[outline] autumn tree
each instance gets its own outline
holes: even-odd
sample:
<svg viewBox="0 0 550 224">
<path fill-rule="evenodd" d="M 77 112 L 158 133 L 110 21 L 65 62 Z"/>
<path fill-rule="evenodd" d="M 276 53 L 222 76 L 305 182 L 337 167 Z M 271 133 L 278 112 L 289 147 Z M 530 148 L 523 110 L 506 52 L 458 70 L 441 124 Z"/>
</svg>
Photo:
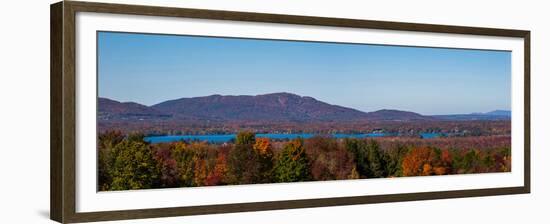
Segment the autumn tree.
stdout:
<svg viewBox="0 0 550 224">
<path fill-rule="evenodd" d="M 179 179 L 179 175 L 177 167 L 177 162 L 172 156 L 172 154 L 168 144 L 159 144 L 153 146 L 154 154 L 154 159 L 156 160 L 160 174 L 159 187 L 165 188 L 176 187 L 180 186 Z"/>
<path fill-rule="evenodd" d="M 277 182 L 289 182 L 306 181 L 311 179 L 310 171 L 309 162 L 307 158 L 303 144 L 303 140 L 300 138 L 289 141 L 285 144 L 281 152 L 278 157 L 274 170 L 274 180 Z"/>
<path fill-rule="evenodd" d="M 236 137 L 236 142 L 234 142 L 238 145 L 253 145 L 255 142 L 255 134 L 251 132 L 247 131 L 243 131 L 245 132 L 239 132 Z"/>
<path fill-rule="evenodd" d="M 453 156 L 450 150 L 446 149 L 439 151 L 441 152 L 439 156 L 440 158 L 434 169 L 435 176 L 436 175 L 441 175 L 450 174 L 454 171 L 452 170 Z"/>
<path fill-rule="evenodd" d="M 337 140 L 333 138 L 317 136 L 309 139 L 304 140 L 304 145 L 308 159 L 311 165 L 311 170 L 312 178 L 316 180 L 333 180 L 348 179 L 355 166 L 353 162 L 353 158 L 350 152 L 349 152 L 337 142 Z"/>
<path fill-rule="evenodd" d="M 98 135 L 98 148 L 101 149 L 111 149 L 113 148 L 124 139 L 125 136 L 121 132 L 116 130 L 111 130 L 113 131 L 107 131 Z"/>
<path fill-rule="evenodd" d="M 272 171 L 273 167 L 273 153 L 272 146 L 271 142 L 269 138 L 256 138 L 253 147 L 254 151 L 257 155 L 259 164 L 260 182 L 265 183 L 271 182 Z"/>
<path fill-rule="evenodd" d="M 470 171 L 478 173 L 497 172 L 509 172 L 511 163 L 510 148 L 504 147 L 506 148 L 496 148 L 489 150 L 470 150 L 464 157 L 461 171 L 466 172 Z M 467 167 L 470 166 L 470 169 Z"/>
<path fill-rule="evenodd" d="M 192 163 L 194 164 L 193 171 L 193 186 L 203 186 L 207 185 L 207 179 L 209 174 L 213 171 L 217 161 L 217 152 L 215 148 L 209 147 L 212 146 L 205 142 L 193 142 L 188 146 L 194 153 L 193 159 Z"/>
<path fill-rule="evenodd" d="M 402 172 L 403 176 L 425 176 L 433 174 L 433 165 L 438 158 L 437 157 L 436 152 L 432 149 L 428 147 L 415 147 L 404 157 L 402 165 Z"/>
<path fill-rule="evenodd" d="M 360 177 L 358 172 L 357 171 L 355 166 L 353 166 L 351 171 L 350 172 L 350 173 L 347 178 L 348 179 L 359 179 Z"/>
<path fill-rule="evenodd" d="M 187 143 L 181 142 L 176 142 L 171 145 L 171 154 L 172 158 L 176 161 L 176 165 L 178 173 L 180 186 L 184 187 L 188 187 L 193 186 L 193 182 L 194 174 L 193 170 L 195 165 L 194 164 L 195 151 L 188 149 Z"/>
<path fill-rule="evenodd" d="M 228 171 L 227 166 L 227 157 L 226 153 L 219 153 L 216 159 L 216 162 L 214 168 L 208 175 L 205 182 L 205 185 L 209 186 L 220 185 L 225 184 L 224 180 L 226 175 Z"/>
<path fill-rule="evenodd" d="M 262 165 L 260 161 L 260 155 L 254 149 L 255 141 L 255 137 L 253 133 L 249 132 L 242 132 L 237 134 L 236 141 L 234 148 L 230 151 L 228 155 L 227 162 L 228 174 L 227 179 L 230 184 L 246 184 L 259 183 L 263 181 L 263 176 L 261 173 Z"/>
<path fill-rule="evenodd" d="M 124 139 L 124 135 L 119 131 L 108 131 L 98 135 L 98 162 L 97 160 L 98 168 L 98 186 L 97 186 L 99 190 L 109 190 L 112 180 L 110 173 L 109 173 L 112 167 L 114 161 L 111 156 L 111 153 L 114 147 L 120 143 Z"/>
<path fill-rule="evenodd" d="M 507 147 L 505 147 L 497 150 L 493 150 L 492 155 L 494 161 L 493 168 L 490 170 L 493 172 L 510 172 L 511 170 L 511 148 Z"/>
</svg>

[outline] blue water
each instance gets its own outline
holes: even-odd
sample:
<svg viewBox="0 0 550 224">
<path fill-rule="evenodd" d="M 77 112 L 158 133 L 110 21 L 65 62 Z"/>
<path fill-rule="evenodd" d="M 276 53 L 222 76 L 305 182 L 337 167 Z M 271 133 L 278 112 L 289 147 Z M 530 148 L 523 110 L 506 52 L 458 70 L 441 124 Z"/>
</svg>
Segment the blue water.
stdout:
<svg viewBox="0 0 550 224">
<path fill-rule="evenodd" d="M 145 136 L 144 141 L 151 143 L 174 142 L 183 140 L 188 141 L 206 141 L 214 143 L 219 143 L 228 142 L 235 138 L 235 134 L 229 134 L 227 135 L 176 135 L 156 136 L 152 136 L 146 137 Z"/>
<path fill-rule="evenodd" d="M 420 135 L 423 139 L 427 139 L 441 137 L 447 136 L 443 133 L 420 133 Z"/>
<path fill-rule="evenodd" d="M 224 134 L 220 135 L 177 135 L 159 136 L 155 136 L 145 137 L 144 140 L 150 143 L 155 143 L 172 142 L 184 140 L 187 141 L 205 141 L 213 143 L 220 143 L 229 142 L 235 139 L 236 135 L 234 134 Z M 256 137 L 265 137 L 276 140 L 281 140 L 301 138 L 310 138 L 316 136 L 316 134 L 302 133 L 297 134 L 256 134 Z M 338 138 L 361 138 L 374 137 L 395 136 L 395 134 L 381 133 L 366 133 L 364 134 L 332 134 L 333 137 Z M 445 135 L 439 133 L 420 133 L 421 137 L 425 139 L 432 138 L 441 137 Z"/>
<path fill-rule="evenodd" d="M 188 141 L 206 141 L 212 143 L 219 143 L 230 142 L 236 138 L 236 134 L 223 134 L 219 135 L 178 135 L 156 136 L 145 137 L 144 141 L 151 143 L 162 143 L 179 141 L 183 140 Z M 276 140 L 281 140 L 301 138 L 307 139 L 316 136 L 316 134 L 304 133 L 299 133 L 297 134 L 256 134 L 256 137 L 264 137 Z M 395 136 L 395 133 L 366 133 L 364 134 L 331 134 L 335 138 L 363 138 L 374 137 Z M 440 137 L 444 137 L 446 135 L 443 133 L 420 133 L 420 137 L 427 139 Z"/>
</svg>

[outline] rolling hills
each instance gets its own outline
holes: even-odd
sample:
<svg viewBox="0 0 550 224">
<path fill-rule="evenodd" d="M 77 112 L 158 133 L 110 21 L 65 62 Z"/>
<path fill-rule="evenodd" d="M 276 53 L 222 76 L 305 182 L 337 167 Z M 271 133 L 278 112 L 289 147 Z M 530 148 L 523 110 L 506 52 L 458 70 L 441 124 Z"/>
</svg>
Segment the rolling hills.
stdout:
<svg viewBox="0 0 550 224">
<path fill-rule="evenodd" d="M 120 102 L 105 98 L 99 98 L 98 104 L 100 119 L 121 119 L 125 120 L 138 119 L 162 119 L 185 120 L 237 121 L 248 121 L 253 120 L 258 121 L 279 122 L 332 122 L 362 120 L 430 120 L 434 118 L 407 111 L 391 110 L 381 110 L 367 113 L 354 109 L 326 103 L 307 96 L 301 96 L 289 93 L 274 93 L 254 96 L 247 95 L 233 96 L 214 95 L 201 97 L 183 98 L 162 102 L 151 106 L 147 106 L 132 102 Z"/>
<path fill-rule="evenodd" d="M 105 98 L 98 98 L 98 112 L 100 121 L 115 121 L 119 120 L 128 121 L 137 119 L 141 120 L 188 121 L 235 122 L 257 121 L 264 122 L 294 122 L 298 123 L 317 122 L 342 122 L 365 121 L 419 121 L 442 120 L 492 120 L 509 119 L 509 111 L 495 111 L 487 113 L 481 113 L 427 116 L 412 112 L 386 109 L 370 112 L 365 112 L 341 106 L 329 104 L 308 96 L 301 96 L 289 93 L 273 93 L 260 95 L 240 95 L 236 96 L 230 95 L 214 95 L 199 97 L 183 98 L 165 101 L 151 106 L 147 106 L 132 102 L 121 102 Z"/>
</svg>

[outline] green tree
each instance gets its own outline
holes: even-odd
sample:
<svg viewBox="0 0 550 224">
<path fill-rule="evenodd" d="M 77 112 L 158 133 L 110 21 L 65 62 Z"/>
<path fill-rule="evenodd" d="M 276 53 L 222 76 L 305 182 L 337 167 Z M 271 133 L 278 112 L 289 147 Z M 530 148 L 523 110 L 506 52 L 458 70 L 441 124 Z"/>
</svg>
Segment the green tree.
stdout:
<svg viewBox="0 0 550 224">
<path fill-rule="evenodd" d="M 142 133 L 130 133 L 127 137 L 128 140 L 131 141 L 136 142 L 140 142 L 145 143 L 144 139 L 145 135 Z"/>
<path fill-rule="evenodd" d="M 459 173 L 472 173 L 477 171 L 482 162 L 481 159 L 476 151 L 472 149 L 467 151 L 462 155 L 458 155 L 454 157 L 453 165 L 453 169 L 454 169 Z"/>
<path fill-rule="evenodd" d="M 124 135 L 119 131 L 108 131 L 98 135 L 98 185 L 98 189 L 103 191 L 108 189 L 109 191 L 112 180 L 112 178 L 109 172 L 113 164 L 113 161 L 111 157 L 111 153 L 114 147 L 120 143 L 124 139 Z"/>
<path fill-rule="evenodd" d="M 356 165 L 356 170 L 362 178 L 374 178 L 385 177 L 389 173 L 385 171 L 386 165 L 385 158 L 381 151 L 380 147 L 377 141 L 371 140 L 347 139 L 345 143 L 347 150 L 353 154 Z"/>
<path fill-rule="evenodd" d="M 361 140 L 357 139 L 345 139 L 344 143 L 347 150 L 352 153 L 356 167 L 356 171 L 359 175 L 361 178 L 365 178 L 368 176 L 369 170 L 369 166 L 367 156 L 367 148 L 365 142 Z"/>
<path fill-rule="evenodd" d="M 298 138 L 289 142 L 285 144 L 282 151 L 279 155 L 274 169 L 274 178 L 276 182 L 289 182 L 306 181 L 311 179 L 310 169 L 309 164 L 304 148 L 302 139 Z"/>
<path fill-rule="evenodd" d="M 381 150 L 379 144 L 374 140 L 370 140 L 367 145 L 367 157 L 369 170 L 368 174 L 370 174 L 369 177 L 380 178 L 380 177 L 384 177 L 387 175 L 385 169 L 386 165 L 383 157 L 380 151 Z"/>
<path fill-rule="evenodd" d="M 404 158 L 408 151 L 407 147 L 406 147 L 402 145 L 397 145 L 397 146 L 390 149 L 386 152 L 383 154 L 385 163 L 385 170 L 387 175 L 397 177 L 402 176 L 402 168 L 401 164 L 402 164 Z"/>
<path fill-rule="evenodd" d="M 239 145 L 253 145 L 255 142 L 255 134 L 251 132 L 246 131 L 244 132 L 239 132 L 236 137 L 236 144 Z"/>
<path fill-rule="evenodd" d="M 140 141 L 131 141 L 127 139 L 121 142 L 114 147 L 111 154 L 113 161 L 113 165 L 110 171 L 112 178 L 111 190 L 119 190 L 142 189 L 152 188 L 158 181 L 160 171 L 158 169 L 158 165 L 153 157 L 153 153 L 148 144 Z"/>
</svg>

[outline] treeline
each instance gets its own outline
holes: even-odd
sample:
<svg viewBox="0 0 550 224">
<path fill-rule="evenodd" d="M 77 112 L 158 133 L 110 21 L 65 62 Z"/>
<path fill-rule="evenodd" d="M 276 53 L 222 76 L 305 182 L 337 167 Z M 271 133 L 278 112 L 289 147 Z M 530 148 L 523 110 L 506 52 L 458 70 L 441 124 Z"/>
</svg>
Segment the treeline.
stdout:
<svg viewBox="0 0 550 224">
<path fill-rule="evenodd" d="M 195 135 L 218 134 L 231 134 L 241 130 L 246 129 L 256 133 L 297 133 L 330 134 L 339 133 L 348 134 L 369 133 L 374 132 L 397 133 L 401 136 L 405 136 L 414 137 L 423 132 L 446 133 L 453 136 L 478 136 L 509 135 L 511 132 L 511 121 L 483 121 L 479 120 L 469 121 L 447 121 L 443 120 L 411 121 L 404 122 L 400 121 L 373 121 L 327 122 L 308 122 L 304 123 L 288 122 L 273 122 L 251 121 L 229 122 L 199 121 L 191 121 L 185 122 L 181 121 L 161 120 L 157 121 L 143 120 L 122 121 L 108 120 L 99 120 L 98 125 L 100 132 L 115 130 L 120 130 L 126 133 L 138 132 L 150 135 Z"/>
<path fill-rule="evenodd" d="M 252 132 L 242 132 L 237 135 L 235 143 L 218 145 L 201 142 L 181 142 L 150 144 L 143 141 L 143 135 L 135 134 L 127 135 L 114 131 L 99 134 L 98 157 L 98 189 L 102 191 L 159 188 L 269 183 L 395 177 L 497 172 L 508 172 L 511 168 L 510 147 L 472 148 L 444 148 L 407 142 L 403 144 L 381 144 L 375 139 L 338 139 L 327 137 L 317 137 L 306 139 L 296 139 L 284 142 L 273 142 L 266 138 L 256 138 Z"/>
</svg>

